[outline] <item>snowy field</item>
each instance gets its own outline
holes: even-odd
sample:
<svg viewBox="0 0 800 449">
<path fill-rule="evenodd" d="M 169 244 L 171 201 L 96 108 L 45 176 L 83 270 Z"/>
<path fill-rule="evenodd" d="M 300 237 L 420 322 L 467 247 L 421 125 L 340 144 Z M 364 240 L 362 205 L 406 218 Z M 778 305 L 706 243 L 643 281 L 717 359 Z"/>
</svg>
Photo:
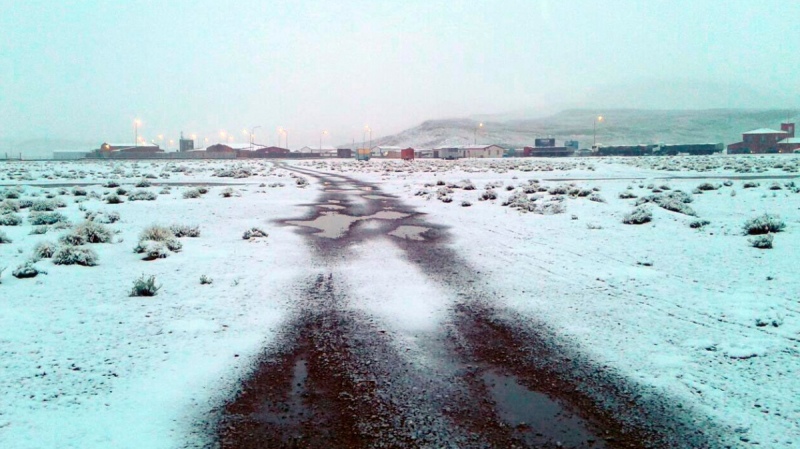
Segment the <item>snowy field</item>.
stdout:
<svg viewBox="0 0 800 449">
<path fill-rule="evenodd" d="M 798 156 L 770 157 L 623 158 L 546 160 L 390 161 L 291 161 L 296 166 L 344 175 L 372 183 L 425 214 L 428 221 L 449 227 L 453 247 L 490 281 L 498 303 L 548 324 L 566 343 L 644 388 L 673 396 L 676 406 L 695 409 L 729 429 L 735 444 L 800 448 L 800 281 L 795 268 L 800 250 L 800 180 L 793 179 L 800 165 Z M 293 281 L 309 275 L 315 261 L 301 234 L 271 221 L 301 217 L 322 187 L 268 161 L 97 162 L 11 162 L 0 164 L 0 246 L 0 339 L 0 447 L 172 448 L 204 444 L 207 430 L 200 424 L 233 390 L 290 312 Z M 89 227 L 87 219 L 110 232 L 111 242 L 79 244 L 97 254 L 97 266 L 59 265 L 45 256 L 32 265 L 47 274 L 18 279 L 11 273 L 31 259 L 41 241 L 58 245 Z M 365 270 L 343 269 L 366 309 L 387 321 L 409 319 L 394 327 L 431 331 L 448 307 L 434 300 L 412 309 L 388 300 L 384 309 L 366 285 Z M 170 237 L 166 243 L 144 242 L 144 253 L 134 252 L 144 230 L 153 225 L 198 227 L 197 237 Z M 744 222 L 771 213 L 778 231 L 765 237 L 745 235 Z M 161 288 L 155 297 L 130 297 L 135 279 L 153 275 Z M 377 240 L 358 248 L 372 266 L 382 263 L 377 251 L 391 252 Z M 268 237 L 243 239 L 243 233 L 254 226 L 268 232 Z M 33 225 L 49 213 L 65 224 Z M 757 238 L 771 239 L 771 250 L 752 247 Z M 421 283 L 406 287 L 420 294 L 436 290 Z M 644 224 L 624 224 L 625 219 L 650 216 Z M 201 275 L 214 281 L 201 285 Z"/>
</svg>

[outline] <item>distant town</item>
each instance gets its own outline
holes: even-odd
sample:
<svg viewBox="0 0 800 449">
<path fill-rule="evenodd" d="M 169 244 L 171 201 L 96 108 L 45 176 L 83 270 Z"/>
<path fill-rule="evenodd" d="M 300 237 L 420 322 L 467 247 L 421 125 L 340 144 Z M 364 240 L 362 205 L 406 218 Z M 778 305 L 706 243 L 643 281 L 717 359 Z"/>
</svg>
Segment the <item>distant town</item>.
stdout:
<svg viewBox="0 0 800 449">
<path fill-rule="evenodd" d="M 103 142 L 97 149 L 82 151 L 53 151 L 53 160 L 99 159 L 240 159 L 263 158 L 336 158 L 366 160 L 373 158 L 410 160 L 421 159 L 499 158 L 508 157 L 549 157 L 646 156 L 706 155 L 717 154 L 781 154 L 800 153 L 800 138 L 795 137 L 795 124 L 790 122 L 780 123 L 780 130 L 764 128 L 743 132 L 741 141 L 726 146 L 722 143 L 698 143 L 615 145 L 592 144 L 590 148 L 582 148 L 578 140 L 565 140 L 559 143 L 552 137 L 534 139 L 533 145 L 520 148 L 509 148 L 496 144 L 478 144 L 456 145 L 445 145 L 432 148 L 422 148 L 376 145 L 364 145 L 354 148 L 347 148 L 319 145 L 314 147 L 306 146 L 296 151 L 278 146 L 266 146 L 252 142 L 243 144 L 221 143 L 198 147 L 194 139 L 181 137 L 177 151 L 166 151 L 154 142 L 120 143 Z"/>
</svg>

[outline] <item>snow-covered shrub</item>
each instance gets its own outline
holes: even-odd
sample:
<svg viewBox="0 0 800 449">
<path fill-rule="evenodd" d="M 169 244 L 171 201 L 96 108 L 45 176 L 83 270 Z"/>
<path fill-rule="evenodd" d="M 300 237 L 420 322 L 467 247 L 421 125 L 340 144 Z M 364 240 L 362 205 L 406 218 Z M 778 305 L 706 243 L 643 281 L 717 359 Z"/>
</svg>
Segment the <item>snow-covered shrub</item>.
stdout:
<svg viewBox="0 0 800 449">
<path fill-rule="evenodd" d="M 95 220 L 100 223 L 112 224 L 118 222 L 121 218 L 119 213 L 115 211 L 110 212 L 106 212 L 102 214 Z"/>
<path fill-rule="evenodd" d="M 462 201 L 461 206 L 464 207 L 469 207 L 473 204 L 471 202 L 464 200 L 466 201 Z"/>
<path fill-rule="evenodd" d="M 245 231 L 242 238 L 245 240 L 249 240 L 255 238 L 257 238 L 268 237 L 268 233 L 256 227 L 251 228 Z"/>
<path fill-rule="evenodd" d="M 128 195 L 128 190 L 122 187 L 118 187 L 115 192 L 117 195 L 122 196 Z"/>
<path fill-rule="evenodd" d="M 157 196 L 156 194 L 150 191 L 146 190 L 137 190 L 132 192 L 128 195 L 129 201 L 141 201 L 139 200 L 148 201 L 152 201 L 156 200 Z"/>
<path fill-rule="evenodd" d="M 36 260 L 53 257 L 58 247 L 53 243 L 46 241 L 41 241 L 34 247 L 33 254 L 33 259 Z"/>
<path fill-rule="evenodd" d="M 58 212 L 31 212 L 29 216 L 29 222 L 33 225 L 51 225 L 57 223 L 67 223 L 68 221 L 67 217 L 62 214 Z"/>
<path fill-rule="evenodd" d="M 772 234 L 763 234 L 765 235 L 760 235 L 750 239 L 747 239 L 752 247 L 760 249 L 769 249 L 773 248 L 773 242 L 774 238 Z"/>
<path fill-rule="evenodd" d="M 200 280 L 200 284 L 203 285 L 208 285 L 213 283 L 213 279 L 212 279 L 205 275 L 201 275 Z"/>
<path fill-rule="evenodd" d="M 133 185 L 138 188 L 146 188 L 151 186 L 152 184 L 147 178 L 143 178 Z"/>
<path fill-rule="evenodd" d="M 5 200 L 0 203 L 0 214 L 7 213 L 19 212 L 20 210 L 19 202 L 12 200 Z"/>
<path fill-rule="evenodd" d="M 765 214 L 748 220 L 743 226 L 745 234 L 752 235 L 775 233 L 783 231 L 786 226 L 785 222 L 777 215 L 769 214 Z"/>
<path fill-rule="evenodd" d="M 209 192 L 208 187 L 204 186 L 201 186 L 197 187 L 197 189 L 200 194 L 205 194 Z"/>
<path fill-rule="evenodd" d="M 86 243 L 86 240 L 84 236 L 80 234 L 75 234 L 70 232 L 61 236 L 59 239 L 60 242 L 66 245 L 75 246 L 80 246 Z"/>
<path fill-rule="evenodd" d="M 58 249 L 53 255 L 53 263 L 57 265 L 71 265 L 75 264 L 85 266 L 93 266 L 97 265 L 97 255 L 93 250 L 84 247 L 64 246 Z"/>
<path fill-rule="evenodd" d="M 564 213 L 566 212 L 566 206 L 562 202 L 556 201 L 551 201 L 540 204 L 537 204 L 533 212 L 537 214 L 546 215 L 552 215 Z"/>
<path fill-rule="evenodd" d="M 102 224 L 91 221 L 85 221 L 72 229 L 71 234 L 75 236 L 81 236 L 88 243 L 109 243 L 112 239 L 112 232 L 107 227 Z"/>
<path fill-rule="evenodd" d="M 301 188 L 303 188 L 309 185 L 309 184 L 306 178 L 298 176 L 295 180 L 296 185 Z"/>
<path fill-rule="evenodd" d="M 701 191 L 709 191 L 716 190 L 720 187 L 719 186 L 706 182 L 697 186 L 697 189 Z"/>
<path fill-rule="evenodd" d="M 58 202 L 53 199 L 43 199 L 39 200 L 33 201 L 30 207 L 30 211 L 39 211 L 37 212 L 46 211 L 55 211 L 58 207 Z"/>
<path fill-rule="evenodd" d="M 667 198 L 657 203 L 659 206 L 666 210 L 672 211 L 691 216 L 695 216 L 696 212 L 686 203 L 674 198 Z"/>
<path fill-rule="evenodd" d="M 729 180 L 725 180 L 723 183 L 724 186 L 729 187 L 733 185 L 733 181 Z"/>
<path fill-rule="evenodd" d="M 41 270 L 36 267 L 32 261 L 27 261 L 17 267 L 12 273 L 13 276 L 19 279 L 30 278 L 36 277 L 39 274 L 47 274 L 46 272 Z"/>
<path fill-rule="evenodd" d="M 453 199 L 452 197 L 448 195 L 443 195 L 445 196 L 439 196 L 438 199 L 444 203 L 450 203 L 454 200 Z"/>
<path fill-rule="evenodd" d="M 168 186 L 164 186 L 159 192 L 159 194 L 163 195 L 170 194 L 171 192 L 171 188 Z"/>
<path fill-rule="evenodd" d="M 760 183 L 753 181 L 748 181 L 743 184 L 743 188 L 747 189 L 748 188 L 756 188 L 760 186 Z"/>
<path fill-rule="evenodd" d="M 184 225 L 174 224 L 169 227 L 174 236 L 178 238 L 185 237 L 192 237 L 192 238 L 200 236 L 200 231 L 198 225 Z"/>
<path fill-rule="evenodd" d="M 220 194 L 221 196 L 225 198 L 235 197 L 242 196 L 232 188 L 230 187 L 226 187 Z"/>
<path fill-rule="evenodd" d="M 631 212 L 623 217 L 623 224 L 633 224 L 635 225 L 642 224 L 652 221 L 652 212 L 649 208 L 645 207 L 638 207 Z"/>
<path fill-rule="evenodd" d="M 140 254 L 144 254 L 143 260 L 153 260 L 165 258 L 169 256 L 169 250 L 164 242 L 160 241 L 146 240 L 141 240 L 134 248 L 134 253 Z"/>
<path fill-rule="evenodd" d="M 565 185 L 556 185 L 558 186 L 554 186 L 547 190 L 549 194 L 554 195 L 563 195 L 567 194 L 569 190 L 569 186 Z"/>
<path fill-rule="evenodd" d="M 196 188 L 191 188 L 189 189 L 184 191 L 182 195 L 184 199 L 193 199 L 200 198 L 201 196 L 201 192 Z"/>
<path fill-rule="evenodd" d="M 468 179 L 465 179 L 457 183 L 458 187 L 464 190 L 476 190 L 476 188 L 472 181 Z"/>
<path fill-rule="evenodd" d="M 120 186 L 120 184 L 118 182 L 111 180 L 107 181 L 103 184 L 103 187 L 110 188 L 115 188 Z"/>
<path fill-rule="evenodd" d="M 7 199 L 19 199 L 21 193 L 15 190 L 5 190 L 2 192 L 2 196 Z"/>
<path fill-rule="evenodd" d="M 633 199 L 638 198 L 638 195 L 629 190 L 627 190 L 622 192 L 617 196 L 621 199 Z"/>
<path fill-rule="evenodd" d="M 173 252 L 180 252 L 182 249 L 182 244 L 178 239 L 174 238 L 173 239 L 169 239 L 164 242 L 168 250 L 172 251 Z"/>
<path fill-rule="evenodd" d="M 171 239 L 175 237 L 175 235 L 171 229 L 167 227 L 158 225 L 151 225 L 143 230 L 140 236 L 140 240 L 149 240 L 153 241 L 164 242 Z"/>
<path fill-rule="evenodd" d="M 773 182 L 769 187 L 769 190 L 782 190 L 782 186 L 777 182 Z"/>
<path fill-rule="evenodd" d="M 0 244 L 8 244 L 13 243 L 13 240 L 7 236 L 7 235 L 4 231 L 0 231 Z"/>
<path fill-rule="evenodd" d="M 12 213 L 4 213 L 0 215 L 0 226 L 19 226 L 22 222 L 22 217 L 16 214 Z"/>
<path fill-rule="evenodd" d="M 134 281 L 132 289 L 130 293 L 130 297 L 151 297 L 156 295 L 161 286 L 156 286 L 155 280 L 155 276 L 146 277 L 143 275 Z"/>
<path fill-rule="evenodd" d="M 41 235 L 46 234 L 48 230 L 48 226 L 34 226 L 29 233 L 29 235 Z"/>
<path fill-rule="evenodd" d="M 592 201 L 596 202 L 605 203 L 606 201 L 601 195 L 594 193 L 596 194 L 592 194 L 589 196 L 589 200 Z"/>
<path fill-rule="evenodd" d="M 123 200 L 115 193 L 110 193 L 112 194 L 107 195 L 105 199 L 108 204 L 119 204 L 123 202 Z"/>
<path fill-rule="evenodd" d="M 28 209 L 32 206 L 33 202 L 33 200 L 27 199 L 22 199 L 18 201 L 19 207 L 21 209 Z"/>
<path fill-rule="evenodd" d="M 72 189 L 72 194 L 75 196 L 86 196 L 87 192 L 85 188 L 78 186 L 77 186 Z"/>
<path fill-rule="evenodd" d="M 710 224 L 710 220 L 701 219 L 697 219 L 692 221 L 689 223 L 690 228 L 695 229 L 699 229 Z"/>
<path fill-rule="evenodd" d="M 479 200 L 483 201 L 486 200 L 493 200 L 497 199 L 497 194 L 495 190 L 490 188 L 488 188 L 483 192 L 479 198 Z"/>
</svg>

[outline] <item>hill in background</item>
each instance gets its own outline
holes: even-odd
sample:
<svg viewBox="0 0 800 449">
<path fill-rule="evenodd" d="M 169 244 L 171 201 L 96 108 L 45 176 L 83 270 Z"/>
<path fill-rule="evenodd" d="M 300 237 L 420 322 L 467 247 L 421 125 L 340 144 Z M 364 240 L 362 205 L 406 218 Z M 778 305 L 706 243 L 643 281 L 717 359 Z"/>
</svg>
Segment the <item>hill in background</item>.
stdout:
<svg viewBox="0 0 800 449">
<path fill-rule="evenodd" d="M 564 140 L 579 140 L 581 149 L 591 147 L 593 140 L 593 123 L 598 115 L 603 115 L 603 121 L 597 124 L 597 142 L 604 144 L 675 143 L 723 143 L 728 144 L 740 141 L 741 133 L 754 129 L 766 127 L 779 129 L 780 123 L 787 119 L 787 110 L 751 110 L 729 109 L 695 110 L 659 110 L 625 109 L 599 110 L 573 109 L 542 117 L 526 119 L 488 120 L 475 136 L 479 120 L 470 118 L 434 120 L 428 120 L 417 126 L 394 135 L 373 139 L 373 145 L 429 148 L 445 145 L 472 144 L 476 139 L 478 144 L 496 144 L 511 148 L 520 148 L 527 145 L 532 146 L 536 137 L 555 137 L 559 143 Z"/>
</svg>

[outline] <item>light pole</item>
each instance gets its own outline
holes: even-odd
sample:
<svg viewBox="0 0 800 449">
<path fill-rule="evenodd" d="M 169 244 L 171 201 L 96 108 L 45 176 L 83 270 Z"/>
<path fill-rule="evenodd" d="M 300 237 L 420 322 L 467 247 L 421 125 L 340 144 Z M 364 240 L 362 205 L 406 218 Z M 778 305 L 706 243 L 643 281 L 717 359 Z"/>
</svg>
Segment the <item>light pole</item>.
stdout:
<svg viewBox="0 0 800 449">
<path fill-rule="evenodd" d="M 329 133 L 327 132 L 329 131 L 323 130 L 320 135 L 319 151 L 321 152 L 322 142 L 323 136 Z"/>
<path fill-rule="evenodd" d="M 254 131 L 259 128 L 261 128 L 260 124 L 259 126 L 252 127 L 250 131 L 250 149 L 252 152 L 254 145 Z"/>
<path fill-rule="evenodd" d="M 221 143 L 226 140 L 226 133 L 224 130 L 222 132 L 221 130 L 219 134 L 220 138 L 220 143 Z"/>
<path fill-rule="evenodd" d="M 475 128 L 474 133 L 474 145 L 478 144 L 477 143 L 477 134 L 480 129 L 484 126 L 483 123 L 479 123 L 477 127 Z"/>
<path fill-rule="evenodd" d="M 135 146 L 138 146 L 139 139 L 138 138 L 138 128 L 141 124 L 141 122 L 139 119 L 135 119 L 134 122 L 134 130 L 135 138 L 134 140 Z"/>
<path fill-rule="evenodd" d="M 192 149 L 195 149 L 195 143 L 197 139 L 197 135 L 196 134 L 192 134 L 191 136 L 192 142 Z"/>
<path fill-rule="evenodd" d="M 286 149 L 289 149 L 288 140 L 288 130 L 282 127 L 280 127 L 278 128 L 279 136 L 281 135 L 279 134 L 283 134 L 285 138 Z"/>
<path fill-rule="evenodd" d="M 368 148 L 370 148 L 371 150 L 372 136 L 372 132 L 371 128 L 367 125 L 365 125 L 365 133 L 369 132 L 369 144 Z"/>
<path fill-rule="evenodd" d="M 602 117 L 604 116 L 597 116 L 593 121 L 593 148 L 596 147 L 596 129 L 597 123 L 602 122 L 604 118 Z"/>
</svg>

